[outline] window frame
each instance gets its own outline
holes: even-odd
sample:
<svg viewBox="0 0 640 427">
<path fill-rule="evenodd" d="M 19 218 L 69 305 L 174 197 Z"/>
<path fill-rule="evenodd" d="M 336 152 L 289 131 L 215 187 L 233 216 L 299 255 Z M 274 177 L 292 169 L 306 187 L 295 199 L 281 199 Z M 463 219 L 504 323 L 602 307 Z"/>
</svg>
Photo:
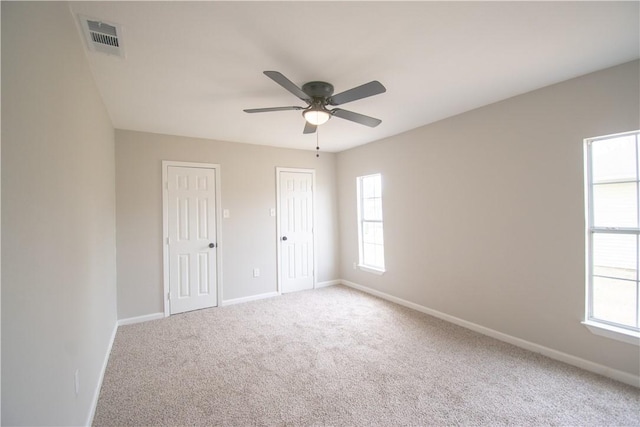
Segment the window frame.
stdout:
<svg viewBox="0 0 640 427">
<path fill-rule="evenodd" d="M 369 272 L 374 274 L 381 275 L 386 272 L 384 250 L 384 225 L 382 203 L 382 173 L 374 173 L 356 177 L 357 201 L 358 240 L 358 248 L 359 252 L 358 263 L 358 268 L 363 271 Z M 382 265 L 373 265 L 365 264 L 364 257 L 364 245 L 363 228 L 365 223 L 372 223 L 381 224 L 383 236 L 383 241 L 381 245 L 382 249 Z M 375 177 L 375 176 L 379 177 L 380 191 L 380 219 L 366 219 L 364 213 L 364 200 L 363 181 L 367 178 Z"/>
<path fill-rule="evenodd" d="M 593 254 L 594 235 L 599 234 L 609 235 L 613 234 L 634 236 L 636 241 L 636 279 L 632 280 L 636 285 L 636 302 L 640 302 L 640 151 L 640 130 L 584 139 L 585 206 L 586 278 L 585 301 L 585 312 L 583 324 L 594 334 L 633 344 L 640 345 L 640 307 L 636 308 L 636 326 L 632 326 L 621 324 L 608 320 L 598 318 L 594 316 L 594 300 L 593 289 L 594 276 L 605 277 L 594 274 Z M 593 183 L 593 163 L 592 144 L 595 142 L 619 138 L 633 135 L 635 139 L 635 157 L 636 161 L 635 180 L 616 180 L 610 183 L 636 183 L 636 196 L 637 222 L 636 227 L 618 227 L 596 226 L 594 222 L 594 185 L 601 184 L 611 184 L 605 182 Z"/>
</svg>

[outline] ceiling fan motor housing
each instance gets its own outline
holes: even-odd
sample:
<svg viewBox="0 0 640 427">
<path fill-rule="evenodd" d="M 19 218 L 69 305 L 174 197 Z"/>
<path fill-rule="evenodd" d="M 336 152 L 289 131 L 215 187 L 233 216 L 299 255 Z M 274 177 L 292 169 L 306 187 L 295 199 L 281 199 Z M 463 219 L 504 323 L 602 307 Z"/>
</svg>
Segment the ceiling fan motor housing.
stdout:
<svg viewBox="0 0 640 427">
<path fill-rule="evenodd" d="M 333 93 L 334 89 L 333 85 L 326 82 L 318 81 L 313 81 L 307 83 L 302 86 L 302 91 L 308 95 L 313 98 L 321 98 L 326 99 L 330 97 Z"/>
</svg>

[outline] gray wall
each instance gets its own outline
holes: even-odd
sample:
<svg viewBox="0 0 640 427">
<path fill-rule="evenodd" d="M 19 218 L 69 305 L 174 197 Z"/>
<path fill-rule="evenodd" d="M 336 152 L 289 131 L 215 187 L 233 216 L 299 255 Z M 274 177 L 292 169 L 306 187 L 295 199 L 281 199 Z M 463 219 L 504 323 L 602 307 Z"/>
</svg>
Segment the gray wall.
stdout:
<svg viewBox="0 0 640 427">
<path fill-rule="evenodd" d="M 335 154 L 323 153 L 316 159 L 315 152 L 128 131 L 116 130 L 118 313 L 120 319 L 163 312 L 162 225 L 162 199 L 161 160 L 197 162 L 221 164 L 221 208 L 230 210 L 230 218 L 222 220 L 222 238 L 221 243 L 223 275 L 223 301 L 267 293 L 276 291 L 276 220 L 269 215 L 270 208 L 276 208 L 276 166 L 316 169 L 316 228 L 318 269 L 317 280 L 321 282 L 339 278 L 338 258 L 337 197 L 335 178 Z M 253 268 L 260 268 L 260 278 L 252 277 Z"/>
<path fill-rule="evenodd" d="M 506 100 L 393 137 L 337 154 L 341 241 L 341 278 L 510 335 L 620 370 L 638 375 L 640 355 L 638 347 L 591 334 L 580 322 L 584 318 L 585 284 L 585 248 L 583 178 L 583 138 L 639 129 L 639 62 L 633 62 L 571 80 Z M 357 261 L 356 176 L 382 172 L 386 274 L 379 276 L 352 269 L 352 262 Z"/>
<path fill-rule="evenodd" d="M 67 3 L 2 2 L 2 357 L 2 425 L 78 425 L 87 423 L 106 352 L 116 324 L 115 189 L 114 131 L 93 80 Z M 76 397 L 74 389 L 74 373 L 77 368 L 80 374 L 80 394 Z"/>
</svg>

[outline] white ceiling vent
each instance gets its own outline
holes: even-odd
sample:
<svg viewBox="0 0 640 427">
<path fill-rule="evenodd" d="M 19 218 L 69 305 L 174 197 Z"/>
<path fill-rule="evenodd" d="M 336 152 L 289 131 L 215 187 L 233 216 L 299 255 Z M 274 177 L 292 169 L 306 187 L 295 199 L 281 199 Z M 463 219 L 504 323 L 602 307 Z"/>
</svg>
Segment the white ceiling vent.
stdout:
<svg viewBox="0 0 640 427">
<path fill-rule="evenodd" d="M 117 56 L 124 57 L 124 52 L 122 40 L 122 31 L 120 25 L 83 16 L 79 16 L 84 35 L 88 46 L 91 50 Z"/>
</svg>

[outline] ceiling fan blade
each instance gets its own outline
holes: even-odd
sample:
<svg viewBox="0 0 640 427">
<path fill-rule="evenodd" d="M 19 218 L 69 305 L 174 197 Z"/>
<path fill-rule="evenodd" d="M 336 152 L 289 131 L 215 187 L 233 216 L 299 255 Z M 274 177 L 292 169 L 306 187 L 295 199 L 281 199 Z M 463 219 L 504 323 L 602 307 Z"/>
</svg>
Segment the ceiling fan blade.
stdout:
<svg viewBox="0 0 640 427">
<path fill-rule="evenodd" d="M 244 112 L 249 113 L 271 112 L 276 111 L 298 110 L 300 110 L 304 109 L 303 107 L 295 106 L 288 106 L 284 107 L 275 107 L 265 108 L 247 109 L 243 110 Z"/>
<path fill-rule="evenodd" d="M 386 88 L 378 81 L 373 81 L 340 93 L 329 98 L 328 104 L 333 105 L 339 105 L 386 92 Z"/>
<path fill-rule="evenodd" d="M 350 111 L 337 108 L 332 110 L 331 111 L 332 115 L 361 124 L 371 127 L 375 127 L 381 123 L 380 119 L 375 118 L 364 115 Z"/>
<path fill-rule="evenodd" d="M 296 85 L 292 82 L 286 77 L 282 74 L 276 71 L 264 71 L 264 74 L 273 80 L 281 86 L 297 97 L 306 102 L 311 102 L 311 98 Z"/>
<path fill-rule="evenodd" d="M 305 120 L 305 125 L 304 129 L 303 134 L 308 134 L 315 133 L 317 129 L 317 126 L 310 123 Z"/>
</svg>

